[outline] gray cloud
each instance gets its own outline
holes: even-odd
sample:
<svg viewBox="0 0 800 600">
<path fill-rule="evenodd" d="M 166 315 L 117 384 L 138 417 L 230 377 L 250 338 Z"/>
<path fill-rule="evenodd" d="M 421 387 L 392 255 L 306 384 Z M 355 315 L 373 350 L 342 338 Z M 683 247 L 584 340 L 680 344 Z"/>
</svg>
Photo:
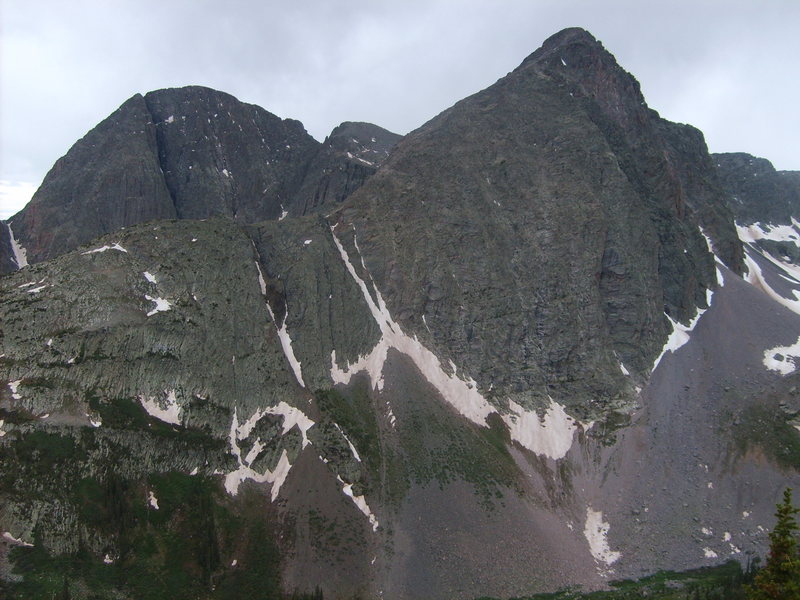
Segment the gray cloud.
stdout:
<svg viewBox="0 0 800 600">
<path fill-rule="evenodd" d="M 482 89 L 515 67 L 549 35 L 567 26 L 587 27 L 639 80 L 649 104 L 667 118 L 702 128 L 712 151 L 744 151 L 770 158 L 779 169 L 800 169 L 795 143 L 800 131 L 796 106 L 798 75 L 800 4 L 792 0 L 769 2 L 748 1 L 667 2 L 564 0 L 415 0 L 360 3 L 317 0 L 303 2 L 176 0 L 119 0 L 115 2 L 42 0 L 27 2 L 1 0 L 3 30 L 0 39 L 0 180 L 37 182 L 70 145 L 134 93 L 195 83 L 220 89 L 277 114 L 301 120 L 312 135 L 321 140 L 341 120 L 366 120 L 405 134 L 466 95 Z"/>
</svg>

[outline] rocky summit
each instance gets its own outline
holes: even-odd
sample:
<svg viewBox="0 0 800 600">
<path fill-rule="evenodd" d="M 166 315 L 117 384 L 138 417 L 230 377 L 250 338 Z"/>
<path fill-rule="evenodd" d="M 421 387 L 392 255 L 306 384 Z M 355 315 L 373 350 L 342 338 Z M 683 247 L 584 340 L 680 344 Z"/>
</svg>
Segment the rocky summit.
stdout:
<svg viewBox="0 0 800 600">
<path fill-rule="evenodd" d="M 573 27 L 556 34 L 496 84 L 459 102 L 403 138 L 368 123 L 343 122 L 320 144 L 298 123 L 200 86 L 134 95 L 58 160 L 29 204 L 0 230 L 0 421 L 0 588 L 7 597 L 136 598 L 509 598 L 573 587 L 600 589 L 613 580 L 751 559 L 766 552 L 773 508 L 785 487 L 800 484 L 800 374 L 800 178 L 747 155 L 709 155 L 701 131 L 664 120 L 644 102 L 638 83 L 590 33 Z"/>
</svg>

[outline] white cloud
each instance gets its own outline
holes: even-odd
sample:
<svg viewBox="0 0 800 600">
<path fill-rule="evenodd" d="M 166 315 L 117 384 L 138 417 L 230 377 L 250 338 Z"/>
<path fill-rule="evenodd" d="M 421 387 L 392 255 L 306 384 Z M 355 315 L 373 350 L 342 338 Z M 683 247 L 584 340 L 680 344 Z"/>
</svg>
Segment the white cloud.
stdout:
<svg viewBox="0 0 800 600">
<path fill-rule="evenodd" d="M 702 128 L 713 151 L 747 151 L 769 158 L 781 169 L 800 169 L 795 149 L 800 126 L 794 101 L 800 80 L 795 59 L 800 53 L 800 37 L 794 32 L 800 17 L 800 2 L 760 3 L 742 0 L 678 1 L 658 5 L 637 0 L 616 0 L 600 3 L 588 0 L 505 0 L 502 5 L 484 0 L 409 0 L 405 2 L 344 3 L 232 0 L 223 6 L 209 0 L 122 0 L 104 5 L 91 0 L 3 2 L 3 35 L 0 39 L 0 178 L 36 182 L 72 144 L 134 93 L 166 87 L 196 84 L 217 88 L 281 116 L 299 119 L 318 140 L 344 120 L 366 120 L 402 134 L 416 128 L 463 97 L 488 86 L 515 67 L 553 33 L 567 26 L 581 26 L 592 32 L 641 83 L 647 102 L 666 117 Z"/>
<path fill-rule="evenodd" d="M 31 198 L 38 186 L 35 183 L 15 181 L 0 180 L 0 220 L 6 220 L 23 208 Z"/>
</svg>

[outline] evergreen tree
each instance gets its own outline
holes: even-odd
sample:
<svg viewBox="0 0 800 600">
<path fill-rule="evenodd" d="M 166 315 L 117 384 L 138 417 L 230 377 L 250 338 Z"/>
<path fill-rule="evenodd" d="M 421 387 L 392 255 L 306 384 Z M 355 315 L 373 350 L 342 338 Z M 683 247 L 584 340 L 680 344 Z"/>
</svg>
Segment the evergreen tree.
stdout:
<svg viewBox="0 0 800 600">
<path fill-rule="evenodd" d="M 770 534 L 770 549 L 765 566 L 756 575 L 752 586 L 747 586 L 747 594 L 748 600 L 800 600 L 800 557 L 795 536 L 798 526 L 795 520 L 795 516 L 800 510 L 792 506 L 792 499 L 791 488 L 784 491 L 783 503 L 777 505 L 777 522 L 773 530 Z"/>
</svg>

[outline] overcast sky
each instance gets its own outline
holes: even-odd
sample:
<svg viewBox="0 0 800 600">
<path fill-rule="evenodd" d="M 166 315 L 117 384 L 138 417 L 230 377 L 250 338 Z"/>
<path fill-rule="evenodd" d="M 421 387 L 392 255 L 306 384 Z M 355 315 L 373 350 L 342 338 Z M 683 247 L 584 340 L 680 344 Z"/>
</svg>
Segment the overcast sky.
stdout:
<svg viewBox="0 0 800 600">
<path fill-rule="evenodd" d="M 711 152 L 742 151 L 769 158 L 778 169 L 800 170 L 797 141 L 800 136 L 800 2 L 796 0 L 671 0 L 376 0 L 366 1 L 304 0 L 0 0 L 0 219 L 14 213 L 28 199 L 51 166 L 78 139 L 134 93 L 193 84 L 217 88 L 283 117 L 298 118 L 318 141 L 344 120 L 370 121 L 404 135 L 460 99 L 491 84 L 516 66 L 550 35 L 567 26 L 582 26 L 594 34 L 640 82 L 649 105 L 670 120 L 691 123 L 704 131 Z"/>
</svg>

